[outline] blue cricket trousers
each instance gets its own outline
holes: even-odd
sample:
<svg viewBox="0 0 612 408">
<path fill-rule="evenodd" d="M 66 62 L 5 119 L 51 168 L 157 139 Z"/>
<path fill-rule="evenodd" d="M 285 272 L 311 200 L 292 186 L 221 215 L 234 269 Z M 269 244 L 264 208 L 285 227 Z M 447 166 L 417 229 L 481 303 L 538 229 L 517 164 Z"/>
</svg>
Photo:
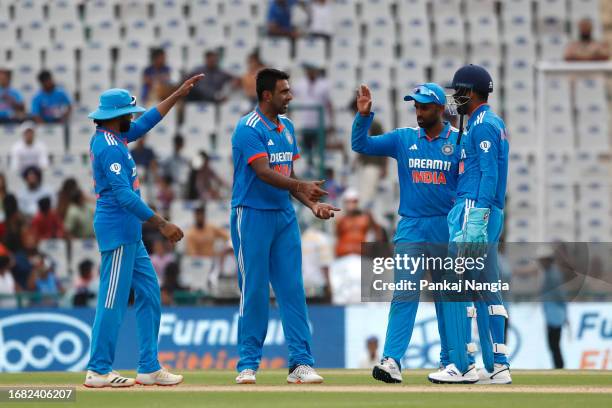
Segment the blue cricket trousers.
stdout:
<svg viewBox="0 0 612 408">
<path fill-rule="evenodd" d="M 160 289 L 157 277 L 143 242 L 139 242 L 130 244 L 125 244 L 113 250 L 101 252 L 100 286 L 95 319 L 93 327 L 91 353 L 87 369 L 101 374 L 105 374 L 111 371 L 115 353 L 117 339 L 120 328 L 128 303 L 130 289 L 134 289 L 139 349 L 139 358 L 137 370 L 140 373 L 150 373 L 161 369 L 158 359 L 158 336 L 161 314 L 161 306 Z"/>
<path fill-rule="evenodd" d="M 391 357 L 401 366 L 400 362 L 407 350 L 412 334 L 419 302 L 420 294 L 418 283 L 423 277 L 424 269 L 420 268 L 413 275 L 404 271 L 395 270 L 395 281 L 406 280 L 416 282 L 417 291 L 395 291 L 393 297 L 390 308 L 383 357 Z M 446 216 L 414 218 L 403 217 L 400 221 L 394 238 L 396 254 L 405 254 L 417 258 L 423 256 L 439 257 L 444 258 L 447 253 L 448 231 Z M 443 365 L 448 364 L 448 354 L 446 344 L 444 325 L 444 320 L 442 316 L 442 308 L 439 302 L 435 303 L 441 347 L 440 361 Z M 439 280 L 442 271 L 432 270 L 431 274 L 434 281 Z"/>
<path fill-rule="evenodd" d="M 491 371 L 493 361 L 487 361 L 486 356 L 492 356 L 495 363 L 508 365 L 508 360 L 506 355 L 502 353 L 493 353 L 493 343 L 505 344 L 505 317 L 498 315 L 491 315 L 489 311 L 491 306 L 503 305 L 501 292 L 492 293 L 488 292 L 482 295 L 482 300 L 474 302 L 481 339 L 480 343 L 486 368 Z M 475 360 L 474 355 L 466 352 L 466 344 L 471 343 L 472 333 L 471 322 L 462 306 L 471 307 L 471 302 L 458 302 L 459 309 L 455 314 L 459 316 L 447 316 L 446 326 L 448 330 L 447 335 L 451 344 L 449 344 L 451 359 L 459 369 L 465 371 L 469 365 L 473 364 Z M 474 279 L 481 282 L 496 282 L 499 278 L 499 269 L 497 255 L 497 246 L 503 229 L 504 219 L 504 214 L 502 209 L 492 206 L 487 227 L 487 238 L 489 243 L 484 271 L 477 276 L 466 274 L 465 279 Z M 462 230 L 465 220 L 465 216 L 467 208 L 476 206 L 474 200 L 460 199 L 450 211 L 448 217 L 448 225 L 450 238 Z M 450 253 L 456 253 L 456 247 L 451 242 Z M 465 332 L 465 336 L 460 336 L 459 332 Z M 458 323 L 457 318 L 463 320 Z M 467 366 L 465 358 L 467 354 Z M 457 342 L 453 340 L 462 339 Z"/>
<path fill-rule="evenodd" d="M 285 337 L 289 351 L 289 367 L 304 364 L 313 366 L 314 362 L 310 348 L 311 340 L 301 267 L 301 239 L 297 219 L 293 208 L 282 210 L 262 210 L 246 207 L 234 207 L 231 214 L 231 234 L 233 246 L 239 269 L 238 282 L 241 294 L 239 310 L 238 332 L 239 360 L 236 371 L 247 369 L 257 370 L 262 356 L 262 349 L 268 328 L 270 296 L 269 287 L 271 282 L 278 304 Z"/>
</svg>

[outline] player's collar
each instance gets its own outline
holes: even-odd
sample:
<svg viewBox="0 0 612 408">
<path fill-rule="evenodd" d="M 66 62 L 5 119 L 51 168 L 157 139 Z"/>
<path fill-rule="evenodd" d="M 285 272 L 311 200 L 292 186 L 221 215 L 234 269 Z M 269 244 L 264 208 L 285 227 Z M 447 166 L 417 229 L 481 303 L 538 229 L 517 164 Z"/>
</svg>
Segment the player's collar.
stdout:
<svg viewBox="0 0 612 408">
<path fill-rule="evenodd" d="M 258 105 L 255 110 L 255 112 L 263 123 L 267 128 L 267 129 L 272 131 L 273 130 L 277 131 L 277 132 L 281 134 L 285 127 L 281 119 L 277 116 L 278 122 L 279 120 L 279 124 L 278 126 L 267 118 L 260 110 Z"/>
<path fill-rule="evenodd" d="M 468 121 L 468 127 L 470 127 L 477 118 L 480 113 L 486 111 L 490 109 L 490 105 L 487 103 L 483 103 L 477 107 L 471 114 Z"/>
<path fill-rule="evenodd" d="M 118 134 L 114 131 L 103 126 L 97 126 L 95 131 L 110 134 L 115 138 L 121 143 L 127 145 L 127 143 L 125 139 L 124 139 Z"/>
<path fill-rule="evenodd" d="M 448 139 L 451 131 L 451 127 L 449 123 L 447 122 L 442 122 L 445 124 L 442 130 L 438 136 L 434 138 L 431 138 L 426 134 L 425 129 L 419 127 L 418 132 L 418 137 L 421 138 L 425 138 L 429 141 L 432 141 L 437 139 L 440 138 Z"/>
</svg>

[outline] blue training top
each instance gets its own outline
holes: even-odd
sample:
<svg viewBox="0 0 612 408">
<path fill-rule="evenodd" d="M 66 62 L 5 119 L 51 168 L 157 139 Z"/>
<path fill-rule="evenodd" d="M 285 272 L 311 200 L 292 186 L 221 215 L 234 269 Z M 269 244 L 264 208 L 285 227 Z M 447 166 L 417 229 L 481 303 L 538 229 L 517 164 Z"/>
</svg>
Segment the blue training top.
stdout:
<svg viewBox="0 0 612 408">
<path fill-rule="evenodd" d="M 142 237 L 142 223 L 155 214 L 140 197 L 139 183 L 136 165 L 127 148 L 128 143 L 136 140 L 144 135 L 160 121 L 162 117 L 156 108 L 152 108 L 131 124 L 130 130 L 125 133 L 116 133 L 103 127 L 98 127 L 90 142 L 90 155 L 92 163 L 94 184 L 97 200 L 94 221 L 94 228 L 100 251 L 112 250 L 124 244 L 134 243 L 140 241 Z"/>
<path fill-rule="evenodd" d="M 459 131 L 446 122 L 441 134 L 437 138 L 431 139 L 426 135 L 425 130 L 418 127 L 410 128 L 399 128 L 379 136 L 369 137 L 368 131 L 374 117 L 374 112 L 367 117 L 357 113 L 353 123 L 352 132 L 352 149 L 359 153 L 378 156 L 388 156 L 397 160 L 400 194 L 399 214 L 404 217 L 423 217 L 446 216 L 454 204 L 457 181 L 459 154 L 456 144 Z"/>
<path fill-rule="evenodd" d="M 232 148 L 234 172 L 231 207 L 243 206 L 263 210 L 278 210 L 292 207 L 289 191 L 275 187 L 261 180 L 250 165 L 254 160 L 263 157 L 267 157 L 271 168 L 275 171 L 290 178 L 293 167 L 293 161 L 300 158 L 293 124 L 286 116 L 278 115 L 278 126 L 267 118 L 257 107 L 254 111 L 241 118 L 232 136 Z"/>
<path fill-rule="evenodd" d="M 457 190 L 457 198 L 475 200 L 475 208 L 489 208 L 493 205 L 503 210 L 504 206 L 508 168 L 509 143 L 504 122 L 491 110 L 489 105 L 483 104 L 471 114 L 465 131 L 461 139 L 461 153 L 459 167 L 459 178 Z"/>
</svg>

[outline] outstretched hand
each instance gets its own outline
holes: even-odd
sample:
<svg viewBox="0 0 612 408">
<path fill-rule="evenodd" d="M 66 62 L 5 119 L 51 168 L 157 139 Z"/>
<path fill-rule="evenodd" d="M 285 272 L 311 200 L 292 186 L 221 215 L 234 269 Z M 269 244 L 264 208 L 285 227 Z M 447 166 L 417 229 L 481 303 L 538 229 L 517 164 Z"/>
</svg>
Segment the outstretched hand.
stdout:
<svg viewBox="0 0 612 408">
<path fill-rule="evenodd" d="M 317 218 L 324 219 L 328 219 L 334 217 L 334 212 L 341 209 L 326 203 L 315 203 L 311 208 L 312 212 Z"/>
<path fill-rule="evenodd" d="M 206 76 L 202 73 L 193 76 L 185 81 L 178 89 L 176 92 L 177 92 L 179 96 L 183 97 L 187 95 L 195 85 L 198 82 Z"/>
<path fill-rule="evenodd" d="M 357 101 L 357 109 L 361 115 L 365 116 L 370 114 L 371 109 L 372 105 L 372 100 L 371 93 L 366 84 L 362 84 L 358 90 Z"/>
</svg>

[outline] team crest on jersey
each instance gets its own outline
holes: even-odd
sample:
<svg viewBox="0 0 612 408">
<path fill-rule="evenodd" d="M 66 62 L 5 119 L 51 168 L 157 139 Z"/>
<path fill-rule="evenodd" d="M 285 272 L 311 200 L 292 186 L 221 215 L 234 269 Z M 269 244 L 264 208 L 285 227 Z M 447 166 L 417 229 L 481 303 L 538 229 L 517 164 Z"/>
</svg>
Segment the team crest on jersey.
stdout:
<svg viewBox="0 0 612 408">
<path fill-rule="evenodd" d="M 454 151 L 454 146 L 451 144 L 444 144 L 441 149 L 442 153 L 445 155 L 452 155 Z"/>
<path fill-rule="evenodd" d="M 482 141 L 479 146 L 485 153 L 488 153 L 491 146 L 491 143 L 492 142 L 484 140 L 486 141 Z"/>
<path fill-rule="evenodd" d="M 120 174 L 121 170 L 121 165 L 118 163 L 113 163 L 112 165 L 111 163 L 110 169 L 112 172 L 118 175 Z"/>
</svg>

